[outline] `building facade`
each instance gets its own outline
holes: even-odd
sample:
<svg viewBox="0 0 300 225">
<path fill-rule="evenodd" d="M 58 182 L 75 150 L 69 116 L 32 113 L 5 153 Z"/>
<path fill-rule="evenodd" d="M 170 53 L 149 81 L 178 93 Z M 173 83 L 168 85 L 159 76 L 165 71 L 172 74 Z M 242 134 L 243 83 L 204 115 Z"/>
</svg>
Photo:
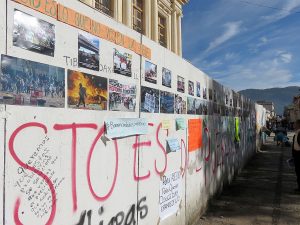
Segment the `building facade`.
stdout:
<svg viewBox="0 0 300 225">
<path fill-rule="evenodd" d="M 257 101 L 256 103 L 263 106 L 266 110 L 267 118 L 267 120 L 269 120 L 275 117 L 276 116 L 274 103 L 273 102 L 263 101 Z"/>
<path fill-rule="evenodd" d="M 182 39 L 181 28 L 182 10 L 182 6 L 190 0 L 78 0 L 113 18 L 117 21 L 124 24 L 129 27 L 144 35 L 178 55 L 182 56 Z"/>
</svg>

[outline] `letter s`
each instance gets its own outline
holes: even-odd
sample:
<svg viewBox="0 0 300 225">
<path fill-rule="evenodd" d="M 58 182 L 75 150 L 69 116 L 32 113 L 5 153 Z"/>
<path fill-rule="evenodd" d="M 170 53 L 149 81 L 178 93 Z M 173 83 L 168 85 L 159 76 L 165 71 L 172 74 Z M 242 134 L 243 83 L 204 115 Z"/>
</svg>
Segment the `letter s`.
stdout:
<svg viewBox="0 0 300 225">
<path fill-rule="evenodd" d="M 46 224 L 47 225 L 51 225 L 53 222 L 56 212 L 56 195 L 54 186 L 50 179 L 50 178 L 47 177 L 47 175 L 33 167 L 30 166 L 21 161 L 19 157 L 17 155 L 14 148 L 14 144 L 16 136 L 22 131 L 27 128 L 32 127 L 40 128 L 44 130 L 45 134 L 47 134 L 47 128 L 44 124 L 32 122 L 33 123 L 28 123 L 24 124 L 15 130 L 12 134 L 9 140 L 9 151 L 14 160 L 22 167 L 31 171 L 41 177 L 47 184 L 48 185 L 51 192 L 52 198 L 52 207 L 50 216 Z M 14 212 L 14 220 L 16 225 L 22 225 L 22 224 L 19 218 L 18 213 L 21 202 L 20 198 L 18 198 L 15 203 Z"/>
</svg>

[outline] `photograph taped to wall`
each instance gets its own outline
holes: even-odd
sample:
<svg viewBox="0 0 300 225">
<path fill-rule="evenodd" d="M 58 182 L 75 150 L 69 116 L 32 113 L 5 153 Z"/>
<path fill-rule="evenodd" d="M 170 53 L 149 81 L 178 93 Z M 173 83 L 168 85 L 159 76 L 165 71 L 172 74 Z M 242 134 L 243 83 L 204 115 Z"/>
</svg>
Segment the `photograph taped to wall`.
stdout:
<svg viewBox="0 0 300 225">
<path fill-rule="evenodd" d="M 167 87 L 171 88 L 172 76 L 172 75 L 171 71 L 165 68 L 162 68 L 162 85 Z"/>
<path fill-rule="evenodd" d="M 116 49 L 114 49 L 114 54 L 113 58 L 114 64 L 114 73 L 115 73 L 130 77 L 132 76 L 132 55 L 127 53 L 124 53 Z"/>
<path fill-rule="evenodd" d="M 195 103 L 196 115 L 203 115 L 203 109 L 202 100 L 198 99 L 196 99 Z"/>
<path fill-rule="evenodd" d="M 98 38 L 92 35 L 82 32 L 81 31 L 78 35 L 78 59 L 79 67 L 85 68 L 97 71 L 99 71 L 99 48 L 100 42 Z"/>
<path fill-rule="evenodd" d="M 1 84 L 0 89 L 0 103 L 14 105 L 23 105 L 53 107 L 63 108 L 65 105 L 65 69 L 48 65 L 18 58 L 2 55 L 1 60 L 1 69 L 0 80 Z"/>
<path fill-rule="evenodd" d="M 203 87 L 203 99 L 207 99 L 207 88 L 205 87 Z"/>
<path fill-rule="evenodd" d="M 212 89 L 209 89 L 209 100 L 213 100 L 213 93 Z"/>
<path fill-rule="evenodd" d="M 190 81 L 188 83 L 188 91 L 189 95 L 194 96 L 194 82 Z"/>
<path fill-rule="evenodd" d="M 217 102 L 217 93 L 215 89 L 214 88 L 213 94 L 213 98 L 214 102 Z"/>
<path fill-rule="evenodd" d="M 186 112 L 187 108 L 186 110 L 187 105 L 185 97 L 179 96 L 181 95 L 176 94 L 175 97 L 175 114 L 186 114 Z"/>
<path fill-rule="evenodd" d="M 143 86 L 141 88 L 141 110 L 142 112 L 159 113 L 159 90 L 156 89 Z"/>
<path fill-rule="evenodd" d="M 55 45 L 55 26 L 52 24 L 22 12 L 18 10 L 14 10 L 14 15 L 13 40 L 13 45 L 17 47 L 38 53 L 54 57 Z"/>
<path fill-rule="evenodd" d="M 185 93 L 185 81 L 183 77 L 179 76 L 177 76 L 177 91 L 183 93 Z"/>
<path fill-rule="evenodd" d="M 102 77 L 88 74 L 84 73 L 78 71 L 68 70 L 68 107 L 71 108 L 87 109 L 92 110 L 107 110 L 107 101 L 108 97 L 107 88 L 107 79 Z"/>
<path fill-rule="evenodd" d="M 196 113 L 196 99 L 191 97 L 187 97 L 187 114 L 190 114 L 195 115 Z"/>
<path fill-rule="evenodd" d="M 157 65 L 154 64 L 148 61 L 145 61 L 145 81 L 155 84 L 157 84 Z"/>
<path fill-rule="evenodd" d="M 164 113 L 173 114 L 174 112 L 174 94 L 169 92 L 164 91 L 160 91 L 160 113 Z"/>
<path fill-rule="evenodd" d="M 136 104 L 136 85 L 132 84 L 129 84 L 121 83 L 117 80 L 111 79 L 109 81 L 109 110 L 114 111 L 116 111 L 135 112 Z"/>
<path fill-rule="evenodd" d="M 196 84 L 196 93 L 197 97 L 201 97 L 201 91 L 200 82 L 197 81 Z"/>
</svg>

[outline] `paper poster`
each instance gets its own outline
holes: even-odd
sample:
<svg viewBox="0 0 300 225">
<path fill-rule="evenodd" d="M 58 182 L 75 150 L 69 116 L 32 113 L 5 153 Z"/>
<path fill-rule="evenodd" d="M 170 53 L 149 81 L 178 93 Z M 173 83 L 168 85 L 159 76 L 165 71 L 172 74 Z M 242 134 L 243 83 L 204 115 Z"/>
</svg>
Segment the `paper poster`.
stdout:
<svg viewBox="0 0 300 225">
<path fill-rule="evenodd" d="M 188 148 L 189 152 L 192 152 L 200 149 L 202 145 L 202 119 L 192 119 L 188 121 Z"/>
<path fill-rule="evenodd" d="M 235 120 L 235 140 L 236 142 L 240 142 L 240 138 L 239 135 L 240 137 L 239 132 L 239 124 L 240 122 L 238 117 L 236 117 Z"/>
<path fill-rule="evenodd" d="M 154 64 L 150 62 L 146 61 L 145 62 L 145 81 L 155 84 L 157 83 L 157 65 Z"/>
<path fill-rule="evenodd" d="M 160 91 L 160 113 L 163 113 L 174 114 L 174 103 L 175 97 L 173 93 L 162 91 Z"/>
<path fill-rule="evenodd" d="M 68 107 L 71 108 L 81 109 L 96 110 L 107 110 L 108 91 L 107 90 L 107 78 L 102 77 L 84 73 L 78 71 L 68 70 Z"/>
<path fill-rule="evenodd" d="M 167 152 L 175 152 L 180 150 L 180 146 L 179 142 L 177 138 L 167 138 Z"/>
<path fill-rule="evenodd" d="M 167 120 L 162 120 L 162 128 L 163 130 L 167 130 L 171 128 L 171 120 L 165 119 Z"/>
<path fill-rule="evenodd" d="M 159 90 L 147 87 L 142 86 L 141 89 L 141 111 L 143 112 L 158 113 L 159 111 Z"/>
<path fill-rule="evenodd" d="M 99 71 L 99 48 L 100 42 L 98 38 L 94 36 L 87 33 L 81 32 L 80 32 L 78 36 L 78 57 L 79 67 L 85 68 L 97 71 Z"/>
<path fill-rule="evenodd" d="M 128 137 L 126 136 L 138 135 L 147 134 L 148 132 L 148 124 L 147 119 L 143 118 L 124 118 L 122 119 L 109 119 L 105 121 L 107 137 L 109 138 Z"/>
<path fill-rule="evenodd" d="M 116 49 L 114 49 L 114 54 L 113 58 L 114 62 L 114 73 L 120 74 L 126 76 L 131 77 L 132 73 L 132 55 L 118 50 Z"/>
<path fill-rule="evenodd" d="M 2 55 L 1 59 L 0 78 L 1 83 L 0 88 L 0 99 L 2 104 L 17 105 L 23 105 L 43 107 L 48 107 L 65 108 L 65 70 L 62 68 L 18 58 Z"/>
<path fill-rule="evenodd" d="M 184 118 L 176 118 L 176 130 L 185 130 L 186 128 L 186 123 Z"/>
<path fill-rule="evenodd" d="M 160 185 L 160 190 L 159 209 L 159 213 L 160 217 L 162 220 L 174 214 L 178 211 L 181 199 L 181 181 L 182 183 L 181 175 L 181 171 L 177 171 L 170 174 L 166 175 L 163 176 Z"/>
<path fill-rule="evenodd" d="M 128 84 L 118 81 L 119 80 L 110 79 L 109 82 L 109 110 L 112 111 L 120 111 L 131 112 L 135 112 L 136 106 L 136 85 L 134 84 Z"/>
<path fill-rule="evenodd" d="M 55 27 L 54 25 L 43 20 L 41 20 L 28 14 L 22 12 L 18 10 L 14 10 L 14 15 L 13 40 L 13 45 L 27 50 L 46 55 L 54 57 L 55 47 Z"/>
</svg>

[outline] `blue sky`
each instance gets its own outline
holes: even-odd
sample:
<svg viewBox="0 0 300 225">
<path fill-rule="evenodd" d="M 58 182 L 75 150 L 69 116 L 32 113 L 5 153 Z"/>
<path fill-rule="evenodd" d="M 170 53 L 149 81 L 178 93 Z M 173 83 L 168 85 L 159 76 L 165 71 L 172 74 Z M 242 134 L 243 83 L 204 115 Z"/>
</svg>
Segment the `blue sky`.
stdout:
<svg viewBox="0 0 300 225">
<path fill-rule="evenodd" d="M 263 89 L 273 87 L 300 86 L 300 0 L 191 0 L 184 8 L 184 15 L 182 24 L 183 38 L 183 57 L 190 61 L 191 63 L 222 84 L 238 91 L 251 88 Z"/>
</svg>

